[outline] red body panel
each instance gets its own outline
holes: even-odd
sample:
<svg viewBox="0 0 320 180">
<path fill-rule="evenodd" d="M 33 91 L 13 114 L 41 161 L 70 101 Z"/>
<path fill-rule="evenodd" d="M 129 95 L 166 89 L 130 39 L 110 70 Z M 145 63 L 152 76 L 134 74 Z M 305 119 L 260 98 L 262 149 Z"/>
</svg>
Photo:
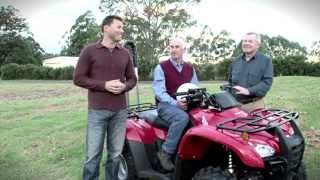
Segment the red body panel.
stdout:
<svg viewBox="0 0 320 180">
<path fill-rule="evenodd" d="M 242 162 L 248 166 L 259 168 L 264 168 L 264 164 L 261 158 L 254 150 L 249 144 L 239 138 L 237 140 L 233 137 L 226 134 L 223 134 L 215 130 L 215 127 L 207 126 L 199 126 L 190 129 L 184 136 L 180 145 L 178 153 L 181 158 L 186 159 L 202 159 L 208 146 L 213 143 L 220 144 L 224 145 L 224 147 L 229 149 L 236 153 L 238 157 L 242 160 Z"/>
<path fill-rule="evenodd" d="M 129 119 L 127 123 L 126 134 L 126 139 L 133 141 L 142 142 L 140 143 L 147 144 L 152 144 L 157 138 L 161 139 L 165 139 L 167 132 L 165 131 L 152 126 L 150 124 L 143 120 L 139 119 Z"/>
<path fill-rule="evenodd" d="M 247 140 L 242 139 L 240 132 L 217 129 L 215 125 L 229 119 L 240 117 L 248 117 L 247 113 L 238 108 L 229 109 L 222 112 L 215 110 L 197 108 L 190 111 L 189 113 L 193 126 L 184 135 L 179 145 L 178 152 L 179 156 L 183 159 L 202 159 L 205 152 L 213 143 L 219 145 L 231 150 L 240 158 L 243 163 L 249 167 L 260 168 L 264 168 L 264 163 L 262 159 L 248 143 L 251 142 L 262 144 L 267 144 L 275 149 L 276 153 L 281 152 L 278 143 L 278 139 L 274 136 L 264 131 L 249 134 L 249 139 Z M 144 120 L 138 119 L 129 119 L 127 124 L 126 137 L 127 140 L 136 141 L 145 144 L 150 144 L 154 143 L 156 139 L 165 139 L 167 132 L 161 129 L 154 127 Z M 286 124 L 282 127 L 289 136 L 291 134 L 292 128 Z M 230 124 L 228 126 L 237 126 L 239 123 Z"/>
</svg>

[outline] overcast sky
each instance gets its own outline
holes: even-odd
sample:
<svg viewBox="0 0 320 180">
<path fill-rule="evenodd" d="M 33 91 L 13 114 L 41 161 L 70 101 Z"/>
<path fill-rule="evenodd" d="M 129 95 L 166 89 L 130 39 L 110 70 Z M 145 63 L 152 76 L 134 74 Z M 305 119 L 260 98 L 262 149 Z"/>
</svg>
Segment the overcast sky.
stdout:
<svg viewBox="0 0 320 180">
<path fill-rule="evenodd" d="M 216 33 L 223 29 L 228 31 L 236 41 L 239 41 L 242 35 L 247 32 L 253 31 L 273 36 L 281 35 L 290 40 L 298 42 L 309 49 L 313 41 L 320 40 L 320 21 L 316 19 L 319 17 L 320 1 L 302 0 L 202 0 L 202 2 L 190 10 L 193 18 L 203 25 L 208 24 Z M 93 11 L 99 25 L 104 16 L 98 9 L 100 0 L 0 0 L 0 5 L 12 5 L 20 10 L 20 15 L 26 18 L 31 30 L 33 33 L 36 41 L 39 42 L 46 52 L 53 53 L 59 53 L 63 44 L 62 39 L 63 34 L 75 23 L 76 18 L 88 10 Z"/>
</svg>

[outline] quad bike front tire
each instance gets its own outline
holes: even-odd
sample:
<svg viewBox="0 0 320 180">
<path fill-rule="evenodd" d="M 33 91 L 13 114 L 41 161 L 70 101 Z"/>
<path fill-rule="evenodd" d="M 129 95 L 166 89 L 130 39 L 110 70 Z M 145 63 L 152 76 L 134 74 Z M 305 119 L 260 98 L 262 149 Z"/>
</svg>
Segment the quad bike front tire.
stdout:
<svg viewBox="0 0 320 180">
<path fill-rule="evenodd" d="M 229 173 L 220 169 L 222 168 L 218 168 L 220 167 L 215 168 L 211 166 L 209 167 L 203 168 L 198 171 L 193 177 L 192 180 L 236 180 L 236 178 Z"/>
<path fill-rule="evenodd" d="M 301 163 L 296 171 L 291 171 L 285 174 L 273 176 L 272 179 L 273 180 L 307 180 L 307 176 L 305 164 L 302 161 Z"/>
<path fill-rule="evenodd" d="M 297 171 L 292 173 L 287 179 L 290 180 L 307 180 L 307 176 L 305 164 L 302 161 L 297 170 Z"/>
</svg>

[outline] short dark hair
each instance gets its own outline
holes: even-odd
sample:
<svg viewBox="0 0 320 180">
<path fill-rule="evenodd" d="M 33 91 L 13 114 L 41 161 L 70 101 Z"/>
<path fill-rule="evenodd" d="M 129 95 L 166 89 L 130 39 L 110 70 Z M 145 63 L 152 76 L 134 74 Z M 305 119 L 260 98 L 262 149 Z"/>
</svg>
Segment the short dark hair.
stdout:
<svg viewBox="0 0 320 180">
<path fill-rule="evenodd" d="M 113 24 L 112 23 L 114 19 L 121 21 L 122 23 L 123 21 L 123 20 L 120 16 L 112 15 L 108 15 L 110 16 L 105 17 L 102 22 L 101 29 L 103 33 L 104 26 L 107 25 Z"/>
</svg>

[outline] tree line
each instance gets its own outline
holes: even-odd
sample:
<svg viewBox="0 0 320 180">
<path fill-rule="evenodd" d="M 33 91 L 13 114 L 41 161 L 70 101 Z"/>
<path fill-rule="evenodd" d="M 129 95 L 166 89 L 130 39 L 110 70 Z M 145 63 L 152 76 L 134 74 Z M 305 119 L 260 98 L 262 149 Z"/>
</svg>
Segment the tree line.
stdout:
<svg viewBox="0 0 320 180">
<path fill-rule="evenodd" d="M 143 80 L 150 80 L 152 77 L 152 70 L 158 63 L 159 58 L 168 54 L 168 38 L 193 28 L 198 32 L 186 37 L 189 46 L 188 51 L 195 64 L 199 79 L 204 80 L 208 80 L 225 79 L 231 59 L 241 54 L 241 47 L 230 36 L 229 32 L 225 30 L 216 32 L 208 26 L 201 26 L 192 18 L 187 9 L 198 4 L 201 0 L 129 0 L 101 0 L 99 9 L 107 14 L 116 14 L 122 16 L 125 20 L 125 33 L 124 40 L 131 40 L 135 42 L 138 50 L 139 62 L 139 77 Z M 1 21 L 0 19 L 0 71 L 2 79 L 10 79 L 11 76 L 6 76 L 8 66 L 17 68 L 25 69 L 26 64 L 31 64 L 42 67 L 42 60 L 53 55 L 47 54 L 33 38 L 32 34 L 29 30 L 24 18 L 18 16 L 18 10 L 11 6 L 0 8 Z M 262 35 L 263 42 L 260 50 L 272 58 L 275 66 L 275 75 L 307 75 L 320 76 L 319 67 L 318 63 L 312 63 L 307 61 L 307 57 L 311 55 L 320 60 L 320 41 L 315 41 L 310 52 L 298 43 L 287 39 L 281 36 L 271 37 L 267 35 Z M 94 42 L 101 38 L 101 29 L 91 11 L 87 11 L 76 19 L 75 23 L 65 34 L 62 38 L 65 43 L 59 55 L 72 56 L 79 56 L 81 50 L 86 44 Z M 39 74 L 39 68 L 34 68 L 35 74 Z M 49 77 L 42 74 L 41 77 Z M 12 62 L 17 65 L 12 66 Z M 65 76 L 66 79 L 71 76 Z"/>
</svg>

